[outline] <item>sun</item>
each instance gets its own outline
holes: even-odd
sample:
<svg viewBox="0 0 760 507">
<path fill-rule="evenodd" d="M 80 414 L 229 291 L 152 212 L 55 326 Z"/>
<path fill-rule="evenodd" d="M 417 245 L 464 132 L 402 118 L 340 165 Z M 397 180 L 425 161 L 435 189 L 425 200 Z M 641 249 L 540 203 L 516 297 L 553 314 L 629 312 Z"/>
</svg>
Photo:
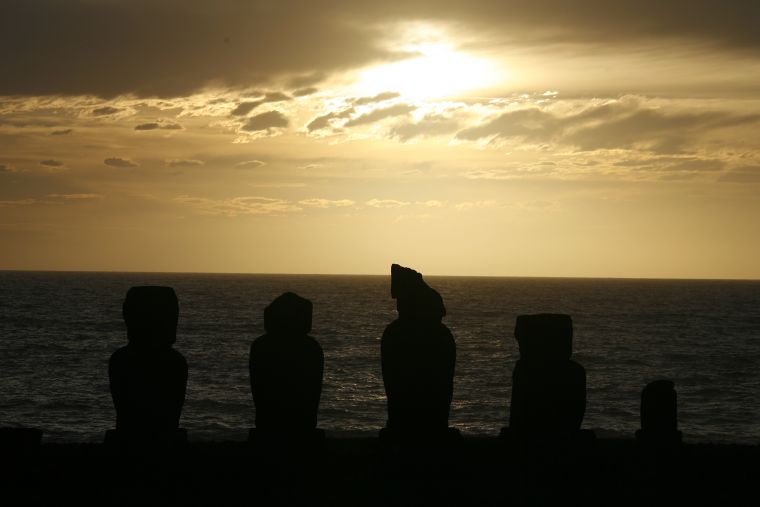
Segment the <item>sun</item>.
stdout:
<svg viewBox="0 0 760 507">
<path fill-rule="evenodd" d="M 398 92 L 404 100 L 427 100 L 453 97 L 465 93 L 487 88 L 504 79 L 504 72 L 491 61 L 461 52 L 442 42 L 429 42 L 405 46 L 404 50 L 416 56 L 407 59 L 368 68 L 360 73 L 356 83 L 357 92 L 368 94 L 374 94 L 384 92 Z"/>
</svg>

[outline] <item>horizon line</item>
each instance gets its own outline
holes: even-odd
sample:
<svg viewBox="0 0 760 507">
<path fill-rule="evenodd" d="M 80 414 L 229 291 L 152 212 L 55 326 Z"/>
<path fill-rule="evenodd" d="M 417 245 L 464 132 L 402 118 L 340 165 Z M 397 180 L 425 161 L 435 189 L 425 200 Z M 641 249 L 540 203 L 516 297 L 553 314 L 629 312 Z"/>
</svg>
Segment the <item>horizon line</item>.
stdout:
<svg viewBox="0 0 760 507">
<path fill-rule="evenodd" d="M 255 276 L 343 276 L 347 277 L 356 276 L 374 276 L 379 277 L 390 276 L 390 270 L 387 274 L 371 273 L 321 273 L 269 272 L 181 271 L 105 270 L 50 269 L 12 269 L 0 268 L 0 272 L 53 273 L 123 274 L 184 275 L 222 275 Z M 562 276 L 550 275 L 446 275 L 431 273 L 422 273 L 427 277 L 456 278 L 474 278 L 555 279 L 592 280 L 639 280 L 644 281 L 648 280 L 677 281 L 723 281 L 746 282 L 759 282 L 760 278 L 726 278 L 704 277 L 689 278 L 681 277 L 623 276 L 598 276 L 566 275 Z"/>
</svg>

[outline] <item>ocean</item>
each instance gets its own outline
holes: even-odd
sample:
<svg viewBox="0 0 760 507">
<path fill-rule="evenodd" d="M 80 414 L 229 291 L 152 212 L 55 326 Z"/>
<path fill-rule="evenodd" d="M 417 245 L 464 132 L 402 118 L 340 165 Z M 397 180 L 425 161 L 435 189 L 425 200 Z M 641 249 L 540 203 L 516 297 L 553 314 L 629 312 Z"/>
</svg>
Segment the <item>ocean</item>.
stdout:
<svg viewBox="0 0 760 507">
<path fill-rule="evenodd" d="M 263 333 L 263 308 L 280 293 L 291 290 L 314 302 L 313 334 L 325 352 L 325 375 L 318 424 L 332 436 L 373 435 L 384 425 L 386 408 L 380 365 L 380 340 L 384 327 L 395 318 L 395 303 L 390 296 L 390 276 L 18 272 L 0 270 L 0 425 L 43 428 L 45 442 L 98 442 L 115 423 L 115 414 L 109 392 L 107 366 L 110 354 L 127 341 L 120 308 L 128 288 L 137 284 L 174 286 L 181 305 L 176 347 L 190 363 L 187 396 L 181 421 L 192 440 L 243 440 L 254 421 L 248 374 L 248 352 L 251 341 Z M 760 439 L 760 281 L 737 281 L 453 277 L 424 276 L 443 296 L 449 314 L 444 320 L 457 342 L 457 364 L 450 424 L 468 435 L 495 435 L 507 424 L 512 370 L 519 355 L 513 332 L 517 314 L 549 312 L 571 314 L 574 324 L 573 356 L 587 371 L 587 405 L 583 428 L 594 429 L 599 437 L 631 437 L 639 427 L 640 391 L 648 382 L 666 377 L 676 383 L 680 427 L 687 442 L 759 443 Z"/>
</svg>

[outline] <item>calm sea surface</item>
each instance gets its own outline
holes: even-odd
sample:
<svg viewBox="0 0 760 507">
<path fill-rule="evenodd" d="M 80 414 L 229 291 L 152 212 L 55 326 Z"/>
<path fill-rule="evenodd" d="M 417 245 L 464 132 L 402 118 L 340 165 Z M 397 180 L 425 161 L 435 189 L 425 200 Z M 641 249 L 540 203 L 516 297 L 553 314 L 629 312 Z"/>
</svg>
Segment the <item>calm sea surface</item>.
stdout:
<svg viewBox="0 0 760 507">
<path fill-rule="evenodd" d="M 176 348 L 186 356 L 190 368 L 187 395 L 181 422 L 193 439 L 243 440 L 254 418 L 247 368 L 249 343 L 263 332 L 263 309 L 272 299 L 290 289 L 314 302 L 313 334 L 325 351 L 325 379 L 319 416 L 320 426 L 334 434 L 372 434 L 384 425 L 386 407 L 379 362 L 380 337 L 385 326 L 395 318 L 395 305 L 389 294 L 390 276 L 341 276 L 0 272 L 0 426 L 29 426 L 43 428 L 46 441 L 101 441 L 105 430 L 113 427 L 115 416 L 108 388 L 107 364 L 110 354 L 127 341 L 120 307 L 127 289 L 134 285 L 168 285 L 174 287 L 180 300 L 180 320 Z M 645 384 L 660 377 L 674 380 L 678 393 L 680 427 L 687 441 L 760 442 L 760 282 L 517 278 L 425 277 L 442 294 L 449 313 L 445 320 L 457 341 L 457 363 L 451 425 L 470 435 L 495 435 L 507 422 L 512 370 L 519 353 L 512 333 L 517 314 L 555 312 L 571 314 L 575 327 L 574 358 L 587 369 L 588 397 L 584 427 L 597 430 L 599 435 L 630 437 L 639 426 L 639 395 Z"/>
</svg>

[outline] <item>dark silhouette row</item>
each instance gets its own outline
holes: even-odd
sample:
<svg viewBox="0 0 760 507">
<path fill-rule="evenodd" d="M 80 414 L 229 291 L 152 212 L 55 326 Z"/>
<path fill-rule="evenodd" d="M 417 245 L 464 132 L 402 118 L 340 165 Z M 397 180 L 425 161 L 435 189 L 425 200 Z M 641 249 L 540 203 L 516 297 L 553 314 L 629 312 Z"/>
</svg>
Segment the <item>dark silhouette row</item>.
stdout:
<svg viewBox="0 0 760 507">
<path fill-rule="evenodd" d="M 380 435 L 382 440 L 396 442 L 442 441 L 461 438 L 456 430 L 448 427 L 456 359 L 456 345 L 450 330 L 441 322 L 447 312 L 440 294 L 428 285 L 417 271 L 394 264 L 391 269 L 391 296 L 396 299 L 398 318 L 387 326 L 381 340 L 382 375 L 387 398 L 388 420 Z M 179 305 L 173 288 L 148 286 L 130 288 L 124 302 L 123 311 L 129 343 L 112 354 L 109 364 L 110 387 L 116 411 L 116 429 L 109 432 L 106 440 L 151 442 L 184 440 L 186 434 L 178 427 L 189 371 L 184 357 L 172 347 L 176 339 Z M 251 344 L 249 362 L 251 388 L 256 411 L 253 434 L 301 439 L 324 438 L 316 426 L 325 359 L 320 344 L 311 336 L 312 302 L 288 291 L 275 299 L 264 311 L 265 333 Z M 514 367 L 509 426 L 501 432 L 504 438 L 570 440 L 584 434 L 581 429 L 586 403 L 586 375 L 583 367 L 571 359 L 573 330 L 571 316 L 560 314 L 519 315 L 514 329 L 521 356 Z M 680 441 L 675 412 L 675 391 L 671 382 L 661 381 L 648 385 L 642 396 L 642 429 L 636 436 L 645 441 Z"/>
</svg>

